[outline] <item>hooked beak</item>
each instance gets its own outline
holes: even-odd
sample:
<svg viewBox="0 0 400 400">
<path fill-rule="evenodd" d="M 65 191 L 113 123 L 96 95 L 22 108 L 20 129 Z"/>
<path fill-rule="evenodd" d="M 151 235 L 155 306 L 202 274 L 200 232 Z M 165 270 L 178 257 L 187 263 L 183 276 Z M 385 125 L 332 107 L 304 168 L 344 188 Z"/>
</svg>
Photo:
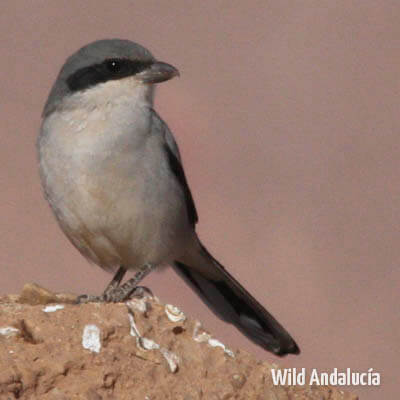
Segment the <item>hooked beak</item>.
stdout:
<svg viewBox="0 0 400 400">
<path fill-rule="evenodd" d="M 148 68 L 137 74 L 136 73 L 136 78 L 142 82 L 151 84 L 158 83 L 169 80 L 176 76 L 180 76 L 178 69 L 171 65 L 160 61 L 155 61 L 157 62 L 152 63 Z"/>
</svg>

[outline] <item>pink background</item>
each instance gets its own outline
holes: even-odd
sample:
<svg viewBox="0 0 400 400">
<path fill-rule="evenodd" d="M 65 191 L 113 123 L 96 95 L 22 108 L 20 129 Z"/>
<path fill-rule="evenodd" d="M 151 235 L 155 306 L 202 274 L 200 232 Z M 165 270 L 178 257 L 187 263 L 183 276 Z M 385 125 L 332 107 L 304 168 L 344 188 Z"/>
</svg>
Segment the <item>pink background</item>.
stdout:
<svg viewBox="0 0 400 400">
<path fill-rule="evenodd" d="M 393 399 L 399 364 L 399 305 L 400 217 L 399 118 L 400 5 L 399 1 L 298 1 L 272 0 L 187 2 L 182 0 L 156 1 L 51 0 L 20 1 L 2 0 L 0 16 L 1 81 L 0 212 L 0 293 L 18 292 L 25 282 L 32 281 L 57 291 L 100 293 L 111 277 L 85 261 L 61 234 L 40 191 L 34 143 L 40 122 L 40 114 L 53 80 L 66 57 L 87 42 L 102 38 L 116 37 L 132 39 L 150 48 L 159 59 L 177 65 L 182 77 L 159 86 L 156 107 L 177 137 L 200 217 L 198 232 L 209 249 L 292 333 L 302 348 L 302 355 L 279 360 L 251 344 L 232 327 L 219 322 L 171 270 L 153 274 L 145 283 L 164 301 L 178 305 L 187 313 L 200 319 L 228 346 L 245 348 L 260 358 L 274 360 L 282 365 L 331 370 L 335 368 L 364 372 L 370 367 L 381 373 L 381 387 L 352 388 L 365 399 Z"/>
</svg>

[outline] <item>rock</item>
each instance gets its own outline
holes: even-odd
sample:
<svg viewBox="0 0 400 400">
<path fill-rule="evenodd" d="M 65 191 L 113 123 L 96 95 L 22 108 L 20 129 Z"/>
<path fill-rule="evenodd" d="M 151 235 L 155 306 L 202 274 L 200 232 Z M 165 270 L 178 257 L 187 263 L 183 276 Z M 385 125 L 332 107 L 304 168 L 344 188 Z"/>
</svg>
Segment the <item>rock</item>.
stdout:
<svg viewBox="0 0 400 400">
<path fill-rule="evenodd" d="M 69 303 L 73 304 L 76 300 L 76 296 L 69 294 L 56 294 L 34 283 L 28 283 L 24 285 L 24 286 L 22 291 L 20 295 L 13 299 L 14 295 L 10 295 L 9 299 L 20 303 L 34 305 L 56 303 L 56 302 L 65 303 Z"/>
<path fill-rule="evenodd" d="M 0 297 L 0 399 L 83 400 L 120 400 L 145 399 L 149 400 L 246 399 L 305 399 L 356 400 L 355 396 L 330 387 L 273 386 L 270 371 L 276 365 L 258 361 L 243 351 L 231 351 L 204 329 L 199 322 L 186 317 L 180 310 L 170 305 L 165 306 L 155 298 L 134 299 L 125 303 L 109 304 L 92 303 L 79 305 L 73 304 L 76 296 L 53 293 L 35 284 L 26 284 L 20 296 L 12 295 Z"/>
</svg>

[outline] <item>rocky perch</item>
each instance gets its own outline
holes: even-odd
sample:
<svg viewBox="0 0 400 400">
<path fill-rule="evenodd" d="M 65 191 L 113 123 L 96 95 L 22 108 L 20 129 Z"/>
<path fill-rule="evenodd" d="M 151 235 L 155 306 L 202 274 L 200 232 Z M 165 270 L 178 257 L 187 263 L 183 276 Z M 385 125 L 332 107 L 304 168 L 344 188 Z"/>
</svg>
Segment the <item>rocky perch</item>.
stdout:
<svg viewBox="0 0 400 400">
<path fill-rule="evenodd" d="M 223 344 L 202 328 L 200 322 L 187 318 L 177 307 L 162 304 L 155 298 L 134 299 L 125 303 L 73 305 L 75 296 L 62 294 L 54 294 L 34 284 L 27 284 L 20 295 L 0 296 L 0 399 L 81 400 L 227 400 L 231 399 L 256 400 L 351 400 L 358 398 L 337 388 L 318 386 L 273 386 L 271 370 L 280 367 L 271 363 L 258 361 L 246 352 L 226 348 Z"/>
</svg>

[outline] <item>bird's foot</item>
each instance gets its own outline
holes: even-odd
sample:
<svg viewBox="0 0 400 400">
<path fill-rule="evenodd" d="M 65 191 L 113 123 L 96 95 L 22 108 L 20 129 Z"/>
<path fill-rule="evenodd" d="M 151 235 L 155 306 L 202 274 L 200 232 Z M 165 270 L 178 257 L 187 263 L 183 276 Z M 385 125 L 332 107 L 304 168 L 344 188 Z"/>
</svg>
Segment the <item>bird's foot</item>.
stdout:
<svg viewBox="0 0 400 400">
<path fill-rule="evenodd" d="M 76 302 L 78 304 L 82 304 L 95 302 L 100 303 L 114 303 L 123 302 L 128 300 L 132 298 L 138 298 L 140 299 L 146 296 L 153 297 L 153 294 L 149 288 L 142 286 L 137 286 L 133 288 L 126 287 L 125 288 L 123 284 L 121 287 L 114 288 L 114 290 L 106 292 L 99 296 L 84 294 L 77 297 Z"/>
<path fill-rule="evenodd" d="M 81 295 L 77 297 L 76 303 L 80 304 L 92 302 L 100 302 L 104 303 L 111 302 L 117 303 L 118 302 L 123 302 L 134 297 L 139 298 L 143 298 L 146 293 L 152 297 L 153 297 L 151 290 L 143 286 L 138 286 L 138 283 L 156 267 L 152 264 L 146 264 L 139 269 L 133 277 L 120 286 L 119 284 L 125 274 L 126 270 L 121 266 L 110 283 L 105 290 L 102 295 L 98 296 L 88 295 Z"/>
</svg>

